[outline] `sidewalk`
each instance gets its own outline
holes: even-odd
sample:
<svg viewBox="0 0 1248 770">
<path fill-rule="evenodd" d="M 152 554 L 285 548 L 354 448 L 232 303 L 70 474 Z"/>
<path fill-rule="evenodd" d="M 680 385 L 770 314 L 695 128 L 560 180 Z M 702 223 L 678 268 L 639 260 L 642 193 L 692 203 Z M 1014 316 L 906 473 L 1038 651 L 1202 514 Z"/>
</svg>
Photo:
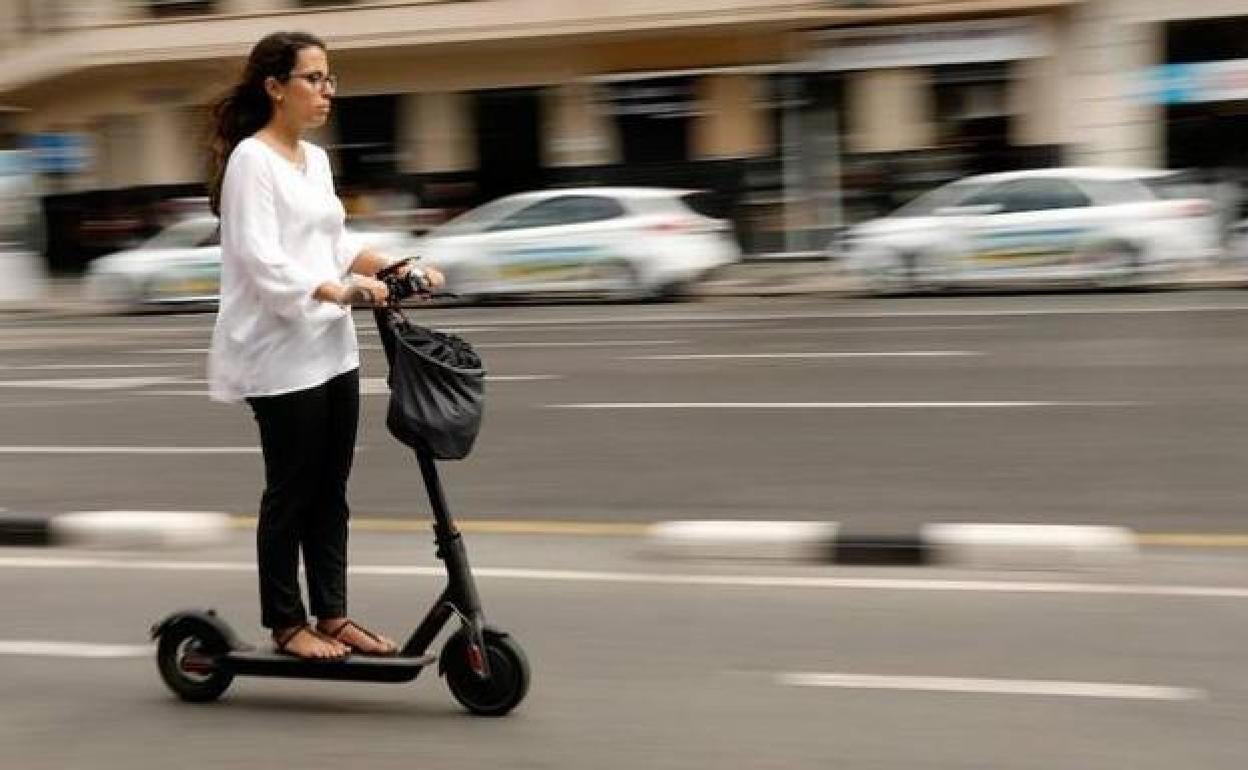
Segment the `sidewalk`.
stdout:
<svg viewBox="0 0 1248 770">
<path fill-rule="evenodd" d="M 691 293 L 694 297 L 749 296 L 775 296 L 848 292 L 854 283 L 846 277 L 829 261 L 759 260 L 739 263 L 729 267 L 712 279 L 694 288 Z M 33 300 L 0 302 L 0 317 L 27 314 L 43 316 L 88 315 L 101 310 L 88 305 L 82 300 L 81 279 L 77 277 L 59 277 L 46 281 L 42 298 Z"/>
<path fill-rule="evenodd" d="M 749 297 L 819 295 L 846 296 L 859 290 L 859 281 L 845 273 L 836 262 L 825 260 L 760 259 L 741 262 L 730 266 L 709 280 L 691 289 L 692 297 Z M 101 311 L 81 301 L 81 280 L 75 277 L 60 277 L 46 281 L 44 297 L 33 301 L 9 302 L 0 301 L 0 317 L 28 314 L 44 316 L 89 315 Z M 1181 277 L 1157 283 L 1161 288 L 1192 289 L 1225 289 L 1248 288 L 1248 266 L 1209 265 L 1200 267 Z"/>
</svg>

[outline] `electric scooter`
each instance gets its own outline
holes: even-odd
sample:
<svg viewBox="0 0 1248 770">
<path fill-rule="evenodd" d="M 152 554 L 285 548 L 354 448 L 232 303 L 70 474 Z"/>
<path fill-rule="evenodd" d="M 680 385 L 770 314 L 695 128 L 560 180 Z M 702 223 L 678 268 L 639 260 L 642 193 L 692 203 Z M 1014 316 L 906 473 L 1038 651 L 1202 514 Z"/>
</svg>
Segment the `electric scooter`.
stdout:
<svg viewBox="0 0 1248 770">
<path fill-rule="evenodd" d="M 431 453 L 414 449 L 432 509 L 436 556 L 444 563 L 448 584 L 396 656 L 384 657 L 354 654 L 340 660 L 310 660 L 256 648 L 245 643 L 214 610 L 185 610 L 168 616 L 151 628 L 152 638 L 158 639 L 157 664 L 163 681 L 182 701 L 207 702 L 220 698 L 237 676 L 399 683 L 412 681 L 426 668 L 436 663 L 454 698 L 471 713 L 484 716 L 505 716 L 526 697 L 531 673 L 523 649 L 511 635 L 486 623 L 462 536 L 454 523 Z M 374 311 L 384 343 L 393 344 L 393 325 L 404 321 L 398 302 L 414 295 L 429 295 L 417 279 L 404 279 L 391 274 L 384 277 L 391 291 L 391 305 Z M 455 619 L 460 627 L 449 636 L 438 656 L 428 650 L 444 627 Z"/>
</svg>

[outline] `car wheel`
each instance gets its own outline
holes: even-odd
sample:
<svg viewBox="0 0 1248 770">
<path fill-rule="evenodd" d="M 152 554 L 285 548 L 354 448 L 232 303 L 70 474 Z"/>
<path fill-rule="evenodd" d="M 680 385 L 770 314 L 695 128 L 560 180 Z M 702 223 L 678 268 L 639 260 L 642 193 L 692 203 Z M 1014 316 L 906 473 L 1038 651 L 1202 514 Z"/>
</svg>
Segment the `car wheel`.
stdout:
<svg viewBox="0 0 1248 770">
<path fill-rule="evenodd" d="M 1125 288 L 1137 285 L 1141 280 L 1143 272 L 1142 256 L 1140 250 L 1131 244 L 1119 241 L 1114 241 L 1096 245 L 1085 253 L 1085 259 L 1099 267 L 1095 273 L 1101 277 L 1095 281 L 1100 288 Z"/>
<path fill-rule="evenodd" d="M 868 271 L 863 277 L 864 288 L 871 294 L 880 294 L 909 293 L 917 290 L 921 286 L 920 273 L 921 258 L 917 252 L 896 252 L 874 269 Z"/>
<path fill-rule="evenodd" d="M 608 298 L 614 301 L 623 302 L 636 301 L 648 298 L 647 292 L 643 286 L 639 273 L 633 264 L 625 260 L 613 260 L 602 267 L 600 274 L 602 278 L 605 293 Z"/>
</svg>

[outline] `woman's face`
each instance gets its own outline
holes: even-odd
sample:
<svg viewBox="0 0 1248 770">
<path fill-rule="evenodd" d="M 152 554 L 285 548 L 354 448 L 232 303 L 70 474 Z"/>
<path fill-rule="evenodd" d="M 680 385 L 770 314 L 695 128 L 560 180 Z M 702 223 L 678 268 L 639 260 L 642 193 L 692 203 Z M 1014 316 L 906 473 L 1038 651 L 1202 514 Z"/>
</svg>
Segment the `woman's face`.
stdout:
<svg viewBox="0 0 1248 770">
<path fill-rule="evenodd" d="M 336 80 L 330 73 L 326 51 L 318 47 L 306 47 L 299 50 L 295 63 L 288 78 L 270 93 L 274 96 L 275 108 L 300 129 L 321 127 L 326 121 L 330 111 L 332 98 L 335 92 Z"/>
</svg>

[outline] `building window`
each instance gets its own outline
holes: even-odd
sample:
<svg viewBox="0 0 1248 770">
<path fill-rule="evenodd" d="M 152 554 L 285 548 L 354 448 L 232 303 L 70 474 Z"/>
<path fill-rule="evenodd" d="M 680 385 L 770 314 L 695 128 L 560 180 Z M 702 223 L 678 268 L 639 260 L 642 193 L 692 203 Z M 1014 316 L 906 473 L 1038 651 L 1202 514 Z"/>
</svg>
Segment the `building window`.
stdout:
<svg viewBox="0 0 1248 770">
<path fill-rule="evenodd" d="M 696 79 L 690 75 L 669 77 L 611 82 L 605 92 L 608 102 L 606 109 L 613 115 L 619 135 L 622 159 L 627 164 L 671 164 L 682 163 L 690 159 L 690 134 L 693 118 L 701 115 L 696 89 Z"/>
<path fill-rule="evenodd" d="M 195 15 L 205 15 L 215 13 L 217 9 L 215 0 L 146 0 L 145 4 L 149 12 L 153 16 L 160 18 Z"/>
</svg>

